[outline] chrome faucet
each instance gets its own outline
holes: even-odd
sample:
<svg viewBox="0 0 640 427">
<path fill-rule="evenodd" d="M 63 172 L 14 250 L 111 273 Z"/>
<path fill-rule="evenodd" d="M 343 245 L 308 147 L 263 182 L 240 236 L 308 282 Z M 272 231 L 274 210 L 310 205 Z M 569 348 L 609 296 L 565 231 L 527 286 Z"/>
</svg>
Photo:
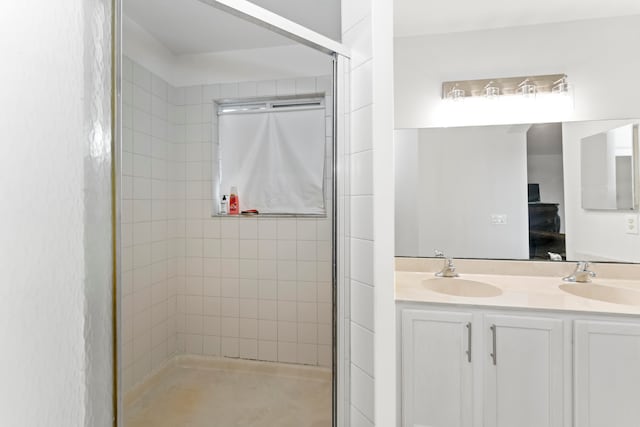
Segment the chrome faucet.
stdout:
<svg viewBox="0 0 640 427">
<path fill-rule="evenodd" d="M 460 276 L 456 271 L 456 267 L 454 266 L 453 257 L 446 257 L 442 251 L 435 250 L 435 257 L 446 259 L 442 268 L 439 272 L 435 273 L 435 276 L 437 277 L 452 278 Z"/>
<path fill-rule="evenodd" d="M 573 282 L 586 283 L 591 282 L 591 278 L 595 277 L 596 273 L 592 271 L 588 270 L 590 263 L 585 261 L 581 261 L 577 263 L 575 271 L 569 276 L 563 278 L 562 280 L 568 282 Z"/>
</svg>

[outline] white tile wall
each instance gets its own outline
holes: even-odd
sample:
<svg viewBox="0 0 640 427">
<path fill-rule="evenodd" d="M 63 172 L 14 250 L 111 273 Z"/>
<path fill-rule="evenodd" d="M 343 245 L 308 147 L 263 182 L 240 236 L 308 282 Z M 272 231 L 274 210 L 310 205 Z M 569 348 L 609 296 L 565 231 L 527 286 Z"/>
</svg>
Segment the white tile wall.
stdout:
<svg viewBox="0 0 640 427">
<path fill-rule="evenodd" d="M 373 155 L 372 84 L 373 80 L 372 63 L 372 39 L 371 0 L 357 0 L 343 4 L 342 15 L 343 41 L 352 49 L 350 106 L 351 120 L 350 149 L 351 148 L 350 197 L 350 260 L 351 288 L 350 302 L 351 324 L 350 332 L 351 342 L 351 373 L 350 377 L 351 397 L 350 421 L 352 426 L 375 426 L 374 401 L 374 302 L 373 247 L 374 234 L 373 221 Z"/>
<path fill-rule="evenodd" d="M 168 87 L 167 83 L 125 57 L 123 65 L 123 111 L 125 115 L 123 134 L 122 167 L 122 296 L 122 362 L 124 389 L 128 389 L 145 378 L 165 363 L 176 352 L 175 314 L 176 290 L 171 279 L 173 274 L 168 235 L 170 214 L 167 197 L 170 141 Z"/>
<path fill-rule="evenodd" d="M 331 219 L 212 218 L 212 144 L 218 134 L 213 99 L 326 92 L 331 94 L 331 78 L 324 77 L 175 88 L 125 57 L 123 67 L 122 241 L 123 378 L 125 390 L 146 378 L 176 353 L 198 354 L 330 366 L 332 354 Z M 331 213 L 331 192 L 327 191 L 327 207 Z M 331 143 L 331 128 L 328 124 L 327 143 Z M 332 188 L 329 175 L 326 189 Z M 326 104 L 333 105 L 329 95 Z"/>
<path fill-rule="evenodd" d="M 331 78 L 303 78 L 299 79 L 186 87 L 184 97 L 185 105 L 177 108 L 184 110 L 186 155 L 185 160 L 186 211 L 187 219 L 186 264 L 187 272 L 184 304 L 178 304 L 180 315 L 185 314 L 185 322 L 179 322 L 178 344 L 186 343 L 180 350 L 199 354 L 331 366 L 331 220 L 327 219 L 212 218 L 211 147 L 217 136 L 217 118 L 214 114 L 214 100 L 219 98 L 254 97 L 272 95 L 288 95 L 331 91 Z M 328 205 L 330 210 L 330 193 L 326 193 Z M 327 188 L 331 188 L 331 181 L 327 179 Z"/>
</svg>

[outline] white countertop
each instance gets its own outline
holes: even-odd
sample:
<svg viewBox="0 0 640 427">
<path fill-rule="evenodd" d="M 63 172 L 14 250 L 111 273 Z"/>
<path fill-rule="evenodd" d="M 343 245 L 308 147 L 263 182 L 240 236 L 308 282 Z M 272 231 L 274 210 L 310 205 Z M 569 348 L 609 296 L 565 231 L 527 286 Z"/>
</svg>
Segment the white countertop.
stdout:
<svg viewBox="0 0 640 427">
<path fill-rule="evenodd" d="M 557 271 L 562 266 L 552 265 L 553 275 L 500 274 L 472 273 L 464 273 L 465 269 L 460 269 L 460 279 L 469 280 L 493 285 L 502 291 L 501 295 L 488 297 L 465 297 L 450 295 L 429 289 L 423 281 L 435 278 L 433 266 L 440 266 L 441 260 L 425 261 L 416 269 L 416 260 L 397 262 L 395 277 L 395 301 L 403 301 L 465 305 L 573 311 L 639 315 L 640 305 L 631 305 L 606 302 L 577 296 L 561 290 L 558 286 L 564 283 Z M 614 278 L 596 277 L 592 283 L 611 287 L 613 293 L 618 289 L 626 289 L 640 292 L 640 278 L 634 269 L 631 275 L 627 274 L 625 278 Z M 463 261 L 469 272 L 474 262 Z M 442 286 L 446 286 L 448 278 L 440 278 L 443 282 Z M 571 271 L 572 263 L 563 269 Z M 538 265 L 538 270 L 545 267 Z M 628 270 L 630 267 L 621 267 Z M 481 268 L 475 270 L 488 270 Z M 513 268 L 507 269 L 513 272 Z M 572 286 L 582 285 L 578 283 Z"/>
</svg>

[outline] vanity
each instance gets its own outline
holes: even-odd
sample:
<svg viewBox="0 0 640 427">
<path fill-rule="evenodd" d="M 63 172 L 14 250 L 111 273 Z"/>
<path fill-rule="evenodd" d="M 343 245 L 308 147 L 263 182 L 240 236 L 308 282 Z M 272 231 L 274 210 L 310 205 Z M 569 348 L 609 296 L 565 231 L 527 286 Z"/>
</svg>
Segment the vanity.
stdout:
<svg viewBox="0 0 640 427">
<path fill-rule="evenodd" d="M 396 256 L 395 289 L 397 320 L 399 426 L 409 427 L 638 427 L 640 416 L 640 238 L 637 232 L 638 210 L 638 119 L 450 128 L 403 129 L 396 132 Z M 600 261 L 587 271 L 587 263 L 575 264 L 580 260 Z M 429 258 L 435 256 L 453 255 L 454 259 Z M 537 189 L 532 203 L 530 187 Z M 563 281 L 567 275 L 578 282 Z"/>
<path fill-rule="evenodd" d="M 640 33 L 640 14 L 625 17 L 524 25 L 517 16 L 504 17 L 504 27 L 479 24 L 477 28 L 454 33 L 450 22 L 442 33 L 425 26 L 423 34 L 398 26 L 394 45 L 395 175 L 395 290 L 397 356 L 397 426 L 420 427 L 640 427 L 640 105 L 637 84 L 631 94 L 608 90 L 612 83 L 635 82 L 640 62 L 626 54 L 629 35 Z M 578 261 L 593 261 L 591 283 L 567 283 L 561 279 L 572 274 Z M 563 77 L 549 84 L 539 72 L 564 73 Z M 453 258 L 453 266 L 433 257 L 435 250 Z M 459 277 L 437 278 L 435 272 L 448 273 L 454 265 Z M 414 4 L 406 14 L 421 15 Z M 459 9 L 456 18 L 461 18 L 467 10 Z"/>
<path fill-rule="evenodd" d="M 423 258 L 397 258 L 395 282 L 397 313 L 399 360 L 398 372 L 402 426 L 501 426 L 534 427 L 606 426 L 627 427 L 637 426 L 640 418 L 640 284 L 636 266 L 604 264 L 592 266 L 598 276 L 591 283 L 568 283 L 561 280 L 572 271 L 575 263 L 469 260 L 455 260 L 460 276 L 456 278 L 438 278 L 433 274 L 441 269 L 442 260 Z"/>
</svg>

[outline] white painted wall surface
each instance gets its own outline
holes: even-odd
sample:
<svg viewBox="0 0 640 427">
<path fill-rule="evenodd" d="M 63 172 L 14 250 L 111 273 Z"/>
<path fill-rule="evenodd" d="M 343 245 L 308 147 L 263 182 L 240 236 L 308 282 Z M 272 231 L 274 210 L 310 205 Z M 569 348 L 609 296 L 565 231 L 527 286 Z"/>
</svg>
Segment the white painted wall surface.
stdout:
<svg viewBox="0 0 640 427">
<path fill-rule="evenodd" d="M 579 260 L 583 259 L 609 261 L 640 262 L 640 235 L 626 234 L 625 229 L 625 216 L 631 212 L 629 210 L 617 211 L 586 210 L 581 207 L 581 197 L 580 142 L 582 138 L 603 132 L 632 123 L 637 123 L 639 120 L 607 120 L 609 121 L 568 123 L 563 123 L 563 139 L 565 194 L 566 210 L 567 260 Z"/>
<path fill-rule="evenodd" d="M 418 186 L 420 173 L 420 163 L 418 155 L 420 129 L 401 129 L 394 132 L 395 200 L 395 256 L 418 256 L 420 246 L 418 236 L 420 232 L 420 219 L 421 214 L 418 207 L 421 196 Z M 433 252 L 428 255 L 433 256 Z"/>
<path fill-rule="evenodd" d="M 377 426 L 392 426 L 396 421 L 396 366 L 397 351 L 395 346 L 396 340 L 394 271 L 394 207 L 390 201 L 394 199 L 394 181 L 393 143 L 394 116 L 393 14 L 393 0 L 372 0 L 372 79 L 372 139 L 374 151 L 373 166 L 374 219 L 373 224 L 374 248 L 373 257 L 376 292 L 374 301 L 375 321 L 375 343 L 374 347 L 376 388 L 375 401 L 375 421 Z"/>
<path fill-rule="evenodd" d="M 0 75 L 4 84 L 0 119 L 3 141 L 0 145 L 0 219 L 4 225 L 0 247 L 0 339 L 3 349 L 0 353 L 0 424 L 6 426 L 111 426 L 111 251 L 110 168 L 111 164 L 110 103 L 110 2 L 95 0 L 74 0 L 61 3 L 31 0 L 24 2 L 3 2 L 0 6 L 0 50 L 4 53 Z"/>
<path fill-rule="evenodd" d="M 640 116 L 640 87 L 636 83 L 640 68 L 640 56 L 633 54 L 632 46 L 640 37 L 640 16 L 625 17 L 479 31 L 401 38 L 395 39 L 395 115 L 397 128 L 545 122 L 573 120 L 611 119 Z M 510 101 L 466 103 L 451 107 L 441 100 L 441 85 L 443 81 L 514 76 L 522 76 L 565 72 L 574 88 L 574 109 L 569 103 L 538 101 L 533 105 L 519 105 L 514 109 Z M 622 91 L 611 90 L 615 85 L 626 88 Z"/>
<path fill-rule="evenodd" d="M 526 126 L 493 126 L 489 127 L 419 129 L 419 141 L 413 155 L 417 160 L 418 170 L 408 171 L 405 165 L 396 164 L 404 171 L 418 176 L 412 187 L 396 193 L 397 201 L 404 205 L 410 202 L 402 199 L 403 195 L 416 200 L 418 226 L 407 241 L 396 238 L 396 243 L 400 252 L 407 252 L 411 246 L 419 246 L 413 256 L 432 257 L 436 248 L 450 256 L 464 258 L 529 259 L 526 154 Z M 396 222 L 411 221 L 415 213 L 410 211 L 397 211 Z M 506 215 L 507 223 L 503 225 L 491 224 L 491 215 Z"/>
</svg>

